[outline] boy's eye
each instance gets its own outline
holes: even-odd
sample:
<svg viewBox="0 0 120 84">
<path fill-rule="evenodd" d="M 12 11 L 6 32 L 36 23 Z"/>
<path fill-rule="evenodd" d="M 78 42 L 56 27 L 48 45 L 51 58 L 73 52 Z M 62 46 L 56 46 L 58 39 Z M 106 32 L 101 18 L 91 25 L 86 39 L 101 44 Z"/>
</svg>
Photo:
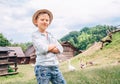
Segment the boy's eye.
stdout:
<svg viewBox="0 0 120 84">
<path fill-rule="evenodd" d="M 48 22 L 48 20 L 45 21 Z"/>
<path fill-rule="evenodd" d="M 41 21 L 44 21 L 44 19 L 41 19 Z"/>
<path fill-rule="evenodd" d="M 48 19 L 44 20 L 46 19 L 41 19 L 41 21 L 45 21 L 48 22 L 49 20 Z"/>
</svg>

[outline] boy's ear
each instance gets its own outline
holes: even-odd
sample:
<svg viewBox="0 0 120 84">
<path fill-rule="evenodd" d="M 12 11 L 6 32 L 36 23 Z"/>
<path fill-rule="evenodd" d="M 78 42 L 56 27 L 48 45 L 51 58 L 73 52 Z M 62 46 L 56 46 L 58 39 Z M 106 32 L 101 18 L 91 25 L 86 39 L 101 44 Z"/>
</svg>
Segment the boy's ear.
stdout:
<svg viewBox="0 0 120 84">
<path fill-rule="evenodd" d="M 35 25 L 37 26 L 37 20 L 34 20 Z"/>
</svg>

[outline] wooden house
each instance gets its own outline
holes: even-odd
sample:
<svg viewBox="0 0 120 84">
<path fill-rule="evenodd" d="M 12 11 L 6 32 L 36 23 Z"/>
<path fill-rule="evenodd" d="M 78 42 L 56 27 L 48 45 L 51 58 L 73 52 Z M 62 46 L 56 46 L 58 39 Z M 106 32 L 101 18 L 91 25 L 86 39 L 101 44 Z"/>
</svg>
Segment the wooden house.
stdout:
<svg viewBox="0 0 120 84">
<path fill-rule="evenodd" d="M 67 42 L 62 42 L 61 45 L 62 45 L 64 50 L 62 54 L 57 56 L 59 61 L 64 61 L 71 58 L 77 54 L 75 53 L 80 53 L 78 49 L 77 49 L 70 43 L 66 41 Z M 25 52 L 25 56 L 29 56 L 30 58 L 30 62 L 28 63 L 35 63 L 35 57 L 36 59 L 35 50 L 32 44 L 31 46 L 29 46 Z"/>
<path fill-rule="evenodd" d="M 35 50 L 33 46 L 34 45 L 30 45 L 25 52 L 25 56 L 30 57 L 29 63 L 33 63 L 34 65 L 36 56 L 35 54 Z"/>
<path fill-rule="evenodd" d="M 10 52 L 9 55 L 9 56 L 14 55 L 18 56 L 17 57 L 17 63 L 20 64 L 28 64 L 30 60 L 30 57 L 25 55 L 24 52 L 23 52 L 21 47 L 8 47 L 9 49 L 14 50 L 14 52 Z"/>
<path fill-rule="evenodd" d="M 10 55 L 8 54 L 14 50 L 10 50 L 9 48 L 5 47 L 0 47 L 0 76 L 12 74 L 14 74 L 18 73 L 17 70 L 18 69 L 17 66 L 17 62 L 16 59 L 17 61 L 17 56 L 15 55 L 8 56 Z"/>
<path fill-rule="evenodd" d="M 73 57 L 79 53 L 81 53 L 78 49 L 73 46 L 70 42 L 66 41 L 62 42 L 61 44 L 63 47 L 63 53 L 60 55 L 58 55 L 58 58 L 60 62 L 63 61 L 64 61 Z"/>
</svg>

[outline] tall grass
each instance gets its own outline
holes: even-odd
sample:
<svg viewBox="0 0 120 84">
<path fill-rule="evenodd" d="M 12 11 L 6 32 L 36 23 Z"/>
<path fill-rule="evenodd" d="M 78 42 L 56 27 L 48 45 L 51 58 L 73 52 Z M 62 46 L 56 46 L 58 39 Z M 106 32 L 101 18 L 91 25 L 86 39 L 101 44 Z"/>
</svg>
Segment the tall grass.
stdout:
<svg viewBox="0 0 120 84">
<path fill-rule="evenodd" d="M 70 72 L 65 72 L 64 75 L 67 81 L 67 84 L 120 84 L 120 65 L 116 65 L 118 66 L 109 66 L 105 67 L 93 68 L 89 69 L 91 68 L 87 69 L 83 69 L 78 71 Z"/>
</svg>

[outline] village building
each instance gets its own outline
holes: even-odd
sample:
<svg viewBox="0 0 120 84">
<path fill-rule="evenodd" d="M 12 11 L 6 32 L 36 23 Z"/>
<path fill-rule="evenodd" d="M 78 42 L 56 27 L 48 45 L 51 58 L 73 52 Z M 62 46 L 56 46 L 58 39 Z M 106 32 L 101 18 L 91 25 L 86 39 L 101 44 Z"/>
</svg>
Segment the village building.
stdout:
<svg viewBox="0 0 120 84">
<path fill-rule="evenodd" d="M 14 74 L 18 73 L 17 70 L 18 69 L 17 66 L 17 57 L 18 56 L 14 55 L 9 56 L 9 53 L 14 51 L 9 49 L 10 48 L 4 47 L 0 47 L 0 76 L 12 74 Z"/>
<path fill-rule="evenodd" d="M 23 52 L 21 47 L 6 47 L 9 48 L 11 50 L 13 50 L 13 52 L 11 52 L 10 51 L 9 56 L 13 56 L 16 55 L 17 57 L 17 63 L 20 64 L 28 64 L 30 60 L 30 57 L 25 55 L 24 52 Z"/>
<path fill-rule="evenodd" d="M 31 45 L 26 49 L 25 54 L 25 56 L 30 57 L 29 63 L 30 63 L 34 64 L 35 62 L 36 57 L 35 53 L 35 49 L 34 49 L 33 45 Z"/>
<path fill-rule="evenodd" d="M 63 53 L 60 55 L 58 55 L 58 58 L 60 62 L 65 61 L 68 59 L 72 58 L 73 57 L 79 53 L 81 53 L 78 49 L 73 46 L 70 42 L 66 41 L 62 42 L 61 44 L 63 47 Z"/>
</svg>

